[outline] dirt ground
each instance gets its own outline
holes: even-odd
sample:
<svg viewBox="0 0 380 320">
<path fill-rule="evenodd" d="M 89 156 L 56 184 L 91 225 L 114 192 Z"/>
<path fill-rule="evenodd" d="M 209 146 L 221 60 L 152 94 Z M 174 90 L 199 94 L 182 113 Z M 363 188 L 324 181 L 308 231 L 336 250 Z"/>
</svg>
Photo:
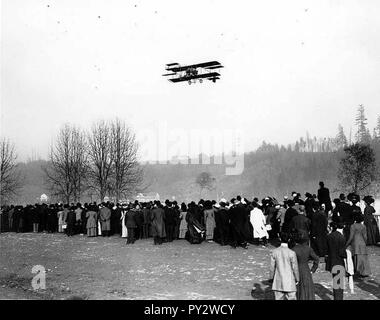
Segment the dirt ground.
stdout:
<svg viewBox="0 0 380 320">
<path fill-rule="evenodd" d="M 183 239 L 157 246 L 153 245 L 153 239 L 138 240 L 132 245 L 126 245 L 124 240 L 117 236 L 90 238 L 83 236 L 68 237 L 62 234 L 30 233 L 1 233 L 0 238 L 0 299 L 182 299 L 186 300 L 207 299 L 235 299 L 239 300 L 262 299 L 274 299 L 267 280 L 269 275 L 269 250 L 275 248 L 250 245 L 247 250 L 240 248 L 235 249 L 214 243 L 203 243 L 199 245 L 192 245 Z M 380 299 L 380 247 L 369 247 L 372 276 L 363 280 L 355 280 L 355 290 L 354 295 L 345 290 L 345 299 Z M 316 291 L 316 299 L 332 300 L 332 283 L 330 273 L 324 271 L 325 265 L 321 263 L 317 273 L 313 275 Z M 36 265 L 43 265 L 46 271 L 46 289 L 33 290 L 31 283 L 33 277 L 32 268 Z M 253 287 L 254 293 L 250 294 Z"/>
</svg>

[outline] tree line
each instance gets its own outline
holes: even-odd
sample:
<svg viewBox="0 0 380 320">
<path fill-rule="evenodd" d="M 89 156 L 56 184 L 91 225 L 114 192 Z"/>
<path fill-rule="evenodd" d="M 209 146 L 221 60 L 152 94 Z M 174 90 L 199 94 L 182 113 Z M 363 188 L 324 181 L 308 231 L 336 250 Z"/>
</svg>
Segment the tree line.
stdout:
<svg viewBox="0 0 380 320">
<path fill-rule="evenodd" d="M 63 201 L 76 201 L 85 198 L 103 199 L 108 196 L 118 200 L 143 190 L 142 183 L 144 175 L 152 180 L 150 189 L 169 195 L 179 194 L 197 197 L 205 191 L 222 195 L 222 191 L 235 193 L 252 192 L 267 194 L 287 194 L 295 189 L 302 190 L 312 188 L 316 180 L 325 180 L 337 190 L 377 193 L 380 189 L 378 170 L 380 166 L 380 116 L 371 135 L 367 123 L 364 106 L 359 105 L 355 122 L 356 132 L 347 138 L 340 124 L 336 136 L 332 138 L 311 138 L 307 135 L 287 147 L 264 142 L 257 150 L 244 154 L 244 171 L 241 177 L 224 176 L 224 166 L 206 165 L 139 165 L 137 157 L 138 147 L 134 133 L 119 118 L 112 121 L 98 121 L 87 131 L 71 124 L 64 124 L 50 149 L 48 161 L 42 161 L 43 172 L 49 192 L 55 199 Z M 0 197 L 2 202 L 9 201 L 21 193 L 24 182 L 20 167 L 27 169 L 25 164 L 18 164 L 15 146 L 8 140 L 4 138 L 0 140 Z M 198 192 L 193 193 L 195 185 Z"/>
<path fill-rule="evenodd" d="M 294 143 L 286 146 L 282 145 L 268 143 L 264 140 L 257 150 L 259 152 L 334 152 L 342 150 L 346 147 L 355 143 L 368 144 L 372 145 L 380 142 L 380 115 L 378 116 L 376 125 L 373 129 L 373 133 L 371 134 L 365 114 L 365 109 L 364 105 L 360 104 L 357 109 L 355 120 L 356 131 L 354 133 L 354 138 L 351 129 L 348 138 L 342 125 L 338 123 L 338 131 L 335 137 L 311 137 L 307 131 L 305 137 L 302 137 Z"/>
</svg>

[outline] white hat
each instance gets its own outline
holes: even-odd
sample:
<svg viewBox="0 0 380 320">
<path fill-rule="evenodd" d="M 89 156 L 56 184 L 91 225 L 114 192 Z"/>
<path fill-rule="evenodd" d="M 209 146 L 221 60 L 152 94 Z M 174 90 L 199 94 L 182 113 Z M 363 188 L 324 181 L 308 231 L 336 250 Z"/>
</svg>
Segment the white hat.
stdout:
<svg viewBox="0 0 380 320">
<path fill-rule="evenodd" d="M 222 203 L 227 203 L 226 199 L 223 198 L 219 201 Z"/>
</svg>

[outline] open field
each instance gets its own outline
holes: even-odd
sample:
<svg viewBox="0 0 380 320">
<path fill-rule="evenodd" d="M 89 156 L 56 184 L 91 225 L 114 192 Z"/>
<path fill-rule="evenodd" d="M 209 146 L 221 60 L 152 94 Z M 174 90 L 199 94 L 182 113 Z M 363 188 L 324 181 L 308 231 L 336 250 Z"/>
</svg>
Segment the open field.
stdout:
<svg viewBox="0 0 380 320">
<path fill-rule="evenodd" d="M 199 245 L 192 245 L 183 239 L 157 246 L 153 246 L 153 239 L 138 240 L 132 245 L 125 245 L 125 240 L 115 236 L 108 238 L 88 238 L 84 236 L 68 237 L 62 234 L 4 233 L 0 235 L 0 299 L 7 299 L 192 299 L 273 299 L 268 282 L 269 251 L 272 246 L 265 248 L 250 245 L 248 249 L 233 249 L 228 246 L 221 246 L 215 243 L 203 243 Z M 380 299 L 380 247 L 370 247 L 370 262 L 373 274 L 370 278 L 355 282 L 355 294 L 345 293 L 345 299 Z M 325 264 L 321 263 L 320 268 L 314 276 L 316 287 L 316 299 L 332 299 L 331 275 L 324 270 Z M 33 265 L 43 265 L 47 271 L 45 290 L 33 291 L 31 284 L 33 276 L 32 269 Z M 252 287 L 257 289 L 251 297 Z"/>
</svg>

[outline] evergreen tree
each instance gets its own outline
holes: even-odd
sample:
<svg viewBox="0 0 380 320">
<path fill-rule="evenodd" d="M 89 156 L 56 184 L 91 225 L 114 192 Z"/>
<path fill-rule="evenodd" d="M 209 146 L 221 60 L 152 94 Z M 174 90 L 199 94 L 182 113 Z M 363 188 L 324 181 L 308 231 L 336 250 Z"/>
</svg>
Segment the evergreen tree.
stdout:
<svg viewBox="0 0 380 320">
<path fill-rule="evenodd" d="M 338 150 L 339 149 L 343 148 L 347 146 L 347 139 L 344 132 L 343 127 L 340 123 L 338 126 L 338 133 L 336 137 L 336 142 Z"/>
<path fill-rule="evenodd" d="M 361 103 L 358 108 L 358 112 L 355 120 L 356 120 L 355 124 L 357 125 L 357 131 L 355 136 L 357 144 L 358 143 L 369 143 L 370 141 L 370 137 L 369 132 L 367 128 L 367 119 L 365 116 L 365 111 L 364 107 Z"/>
<path fill-rule="evenodd" d="M 378 116 L 377 120 L 377 124 L 375 128 L 374 129 L 373 138 L 375 142 L 380 142 L 380 116 Z"/>
<path fill-rule="evenodd" d="M 340 161 L 340 165 L 338 173 L 338 177 L 342 186 L 348 191 L 357 193 L 366 191 L 372 183 L 376 181 L 378 176 L 377 174 L 376 159 L 374 151 L 368 144 L 363 144 L 357 143 L 344 148 L 345 156 Z"/>
</svg>

